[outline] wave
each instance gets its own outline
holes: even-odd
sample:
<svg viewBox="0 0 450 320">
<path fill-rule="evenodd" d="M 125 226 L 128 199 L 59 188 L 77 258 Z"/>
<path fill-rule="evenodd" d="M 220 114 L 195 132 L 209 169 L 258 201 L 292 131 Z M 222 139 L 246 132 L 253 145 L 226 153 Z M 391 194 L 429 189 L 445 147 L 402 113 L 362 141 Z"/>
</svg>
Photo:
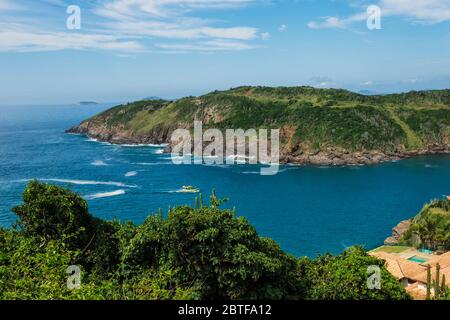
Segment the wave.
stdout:
<svg viewBox="0 0 450 320">
<path fill-rule="evenodd" d="M 132 171 L 128 172 L 123 176 L 128 177 L 132 177 L 137 175 L 139 173 L 136 171 Z"/>
<path fill-rule="evenodd" d="M 149 144 L 149 146 L 154 147 L 160 147 L 164 148 L 168 146 L 170 144 L 164 143 L 162 144 Z"/>
<path fill-rule="evenodd" d="M 150 147 L 153 148 L 164 148 L 168 146 L 168 144 L 115 144 L 105 141 L 101 141 L 97 139 L 93 138 L 87 138 L 86 141 L 90 142 L 94 142 L 106 145 L 110 145 L 119 147 L 134 148 Z M 80 135 L 78 134 L 77 134 L 75 135 Z"/>
<path fill-rule="evenodd" d="M 120 144 L 116 145 L 119 146 L 129 148 L 141 148 L 145 147 L 150 148 L 164 148 L 169 144 Z"/>
<path fill-rule="evenodd" d="M 209 167 L 228 168 L 232 167 L 232 165 L 229 165 L 225 163 L 221 164 L 215 163 L 205 163 L 201 164 L 202 166 Z"/>
<path fill-rule="evenodd" d="M 195 194 L 199 192 L 187 192 L 183 189 L 179 189 L 175 190 L 159 191 L 155 191 L 151 193 L 158 194 L 171 194 L 175 193 L 186 194 Z"/>
<path fill-rule="evenodd" d="M 170 154 L 170 156 L 164 157 L 161 159 L 168 160 L 173 160 L 171 159 L 179 160 L 188 159 L 186 160 L 191 160 L 191 161 L 196 158 L 191 154 L 186 154 L 182 155 L 174 154 Z"/>
<path fill-rule="evenodd" d="M 156 149 L 154 153 L 157 154 L 164 154 L 164 149 L 157 149 L 157 151 Z"/>
<path fill-rule="evenodd" d="M 132 163 L 136 165 L 147 166 L 151 166 L 164 165 L 168 165 L 172 163 L 166 162 L 156 162 L 152 163 L 146 162 L 139 162 L 135 163 Z"/>
<path fill-rule="evenodd" d="M 152 147 L 152 145 L 146 144 L 118 144 L 117 146 L 121 147 L 130 148 L 139 148 L 148 147 Z"/>
<path fill-rule="evenodd" d="M 108 164 L 101 160 L 96 160 L 92 162 L 91 161 L 91 165 L 96 166 L 108 166 Z"/>
<path fill-rule="evenodd" d="M 117 196 L 126 194 L 125 190 L 121 190 L 123 189 L 119 190 L 115 190 L 117 191 L 98 193 L 94 194 L 85 196 L 84 198 L 88 200 L 91 200 L 103 198 Z"/>
<path fill-rule="evenodd" d="M 246 164 L 250 159 L 254 159 L 254 157 L 250 157 L 243 155 L 231 155 L 226 157 L 226 162 L 232 161 L 231 162 L 235 163 L 233 164 L 238 164 L 238 165 L 242 164 Z"/>
<path fill-rule="evenodd" d="M 261 171 L 244 171 L 240 173 L 245 174 L 249 174 L 260 175 L 261 173 Z"/>
<path fill-rule="evenodd" d="M 87 138 L 89 139 L 84 140 L 88 142 L 93 142 L 98 143 L 104 145 L 114 145 L 108 142 L 102 141 L 97 140 L 99 139 L 91 138 Z"/>
<path fill-rule="evenodd" d="M 127 185 L 123 183 L 119 182 L 105 182 L 101 181 L 81 180 L 63 179 L 55 178 L 43 178 L 39 179 L 35 179 L 39 181 L 50 182 L 55 182 L 72 184 L 77 185 L 105 185 L 121 187 L 130 188 L 137 188 L 137 186 L 135 185 Z M 34 179 L 20 179 L 22 180 L 17 180 L 11 182 L 28 182 Z"/>
</svg>

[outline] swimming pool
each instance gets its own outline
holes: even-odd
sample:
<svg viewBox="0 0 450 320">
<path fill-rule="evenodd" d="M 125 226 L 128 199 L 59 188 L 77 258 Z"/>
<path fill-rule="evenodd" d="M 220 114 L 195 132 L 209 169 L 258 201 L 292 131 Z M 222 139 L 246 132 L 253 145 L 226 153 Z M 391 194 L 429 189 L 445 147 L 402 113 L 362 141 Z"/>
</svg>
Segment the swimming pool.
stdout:
<svg viewBox="0 0 450 320">
<path fill-rule="evenodd" d="M 413 256 L 409 258 L 408 259 L 408 260 L 418 263 L 423 263 L 428 261 L 429 259 L 423 257 L 417 256 Z"/>
</svg>

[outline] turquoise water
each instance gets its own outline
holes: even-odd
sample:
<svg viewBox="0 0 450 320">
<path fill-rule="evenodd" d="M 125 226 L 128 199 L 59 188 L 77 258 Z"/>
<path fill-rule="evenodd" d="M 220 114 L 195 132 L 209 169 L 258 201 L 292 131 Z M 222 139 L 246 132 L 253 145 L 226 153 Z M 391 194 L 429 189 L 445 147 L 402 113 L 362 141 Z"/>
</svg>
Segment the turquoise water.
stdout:
<svg viewBox="0 0 450 320">
<path fill-rule="evenodd" d="M 417 256 L 413 256 L 413 257 L 408 258 L 408 260 L 418 263 L 423 263 L 428 261 L 428 259 Z"/>
<path fill-rule="evenodd" d="M 245 165 L 227 166 L 174 166 L 158 147 L 135 147 L 115 146 L 91 141 L 84 137 L 65 134 L 64 130 L 87 117 L 105 109 L 108 105 L 95 106 L 60 106 L 0 107 L 0 225 L 9 227 L 16 219 L 9 209 L 21 202 L 21 194 L 28 179 L 37 178 L 63 186 L 68 186 L 88 199 L 90 210 L 94 215 L 108 219 L 116 218 L 141 222 L 148 214 L 169 206 L 194 203 L 195 195 L 176 192 L 184 185 L 194 185 L 206 193 L 215 188 L 219 195 L 230 197 L 228 207 L 236 207 L 239 215 L 245 216 L 257 229 L 260 234 L 275 239 L 285 250 L 298 256 L 303 255 L 313 256 L 327 252 L 337 253 L 354 244 L 361 244 L 369 248 L 380 245 L 398 222 L 416 214 L 426 201 L 450 193 L 450 156 L 421 157 L 402 161 L 362 167 L 354 166 L 334 168 L 330 167 L 305 167 L 283 166 L 277 176 L 260 176 L 258 167 Z"/>
</svg>

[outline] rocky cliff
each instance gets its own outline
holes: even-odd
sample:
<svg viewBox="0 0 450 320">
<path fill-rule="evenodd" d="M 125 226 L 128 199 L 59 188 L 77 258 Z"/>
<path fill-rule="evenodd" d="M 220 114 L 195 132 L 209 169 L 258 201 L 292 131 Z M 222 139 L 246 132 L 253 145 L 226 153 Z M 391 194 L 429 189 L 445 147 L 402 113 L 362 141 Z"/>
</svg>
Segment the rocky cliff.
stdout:
<svg viewBox="0 0 450 320">
<path fill-rule="evenodd" d="M 151 101 L 146 100 L 115 107 L 87 120 L 67 131 L 71 133 L 83 134 L 98 140 L 118 144 L 151 144 L 170 143 L 171 132 L 179 128 L 192 129 L 194 120 L 202 121 L 205 129 L 211 128 L 226 129 L 275 128 L 280 129 L 281 146 L 280 151 L 281 161 L 285 163 L 332 165 L 357 164 L 368 164 L 425 154 L 450 153 L 450 90 L 414 92 L 382 96 L 365 96 L 344 90 L 330 89 L 318 89 L 307 87 L 279 88 L 255 87 L 241 87 L 225 91 L 215 92 L 199 97 L 189 97 L 174 101 L 155 100 Z"/>
</svg>

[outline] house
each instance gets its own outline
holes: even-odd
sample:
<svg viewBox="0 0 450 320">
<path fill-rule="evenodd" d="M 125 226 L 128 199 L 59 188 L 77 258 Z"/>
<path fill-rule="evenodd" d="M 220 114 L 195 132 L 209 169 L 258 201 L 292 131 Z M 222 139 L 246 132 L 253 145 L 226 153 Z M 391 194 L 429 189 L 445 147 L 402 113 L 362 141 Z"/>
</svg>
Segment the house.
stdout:
<svg viewBox="0 0 450 320">
<path fill-rule="evenodd" d="M 385 261 L 387 269 L 392 275 L 400 281 L 405 288 L 414 282 L 413 278 L 414 279 L 420 274 L 427 271 L 427 268 L 417 263 L 410 261 L 399 256 L 395 254 L 380 251 L 371 253 L 371 255 Z"/>
<path fill-rule="evenodd" d="M 439 263 L 440 269 L 440 279 L 444 274 L 447 281 L 450 281 L 450 251 L 440 255 L 431 256 L 431 258 L 425 262 L 417 262 L 411 261 L 403 256 L 397 254 L 380 251 L 374 251 L 369 254 L 371 255 L 385 261 L 387 270 L 396 278 L 401 282 L 407 292 L 415 299 L 425 299 L 426 297 L 428 277 L 427 266 L 431 266 L 431 277 L 432 283 L 434 282 L 436 273 L 436 267 Z M 434 291 L 432 285 L 431 292 L 432 296 Z"/>
</svg>

